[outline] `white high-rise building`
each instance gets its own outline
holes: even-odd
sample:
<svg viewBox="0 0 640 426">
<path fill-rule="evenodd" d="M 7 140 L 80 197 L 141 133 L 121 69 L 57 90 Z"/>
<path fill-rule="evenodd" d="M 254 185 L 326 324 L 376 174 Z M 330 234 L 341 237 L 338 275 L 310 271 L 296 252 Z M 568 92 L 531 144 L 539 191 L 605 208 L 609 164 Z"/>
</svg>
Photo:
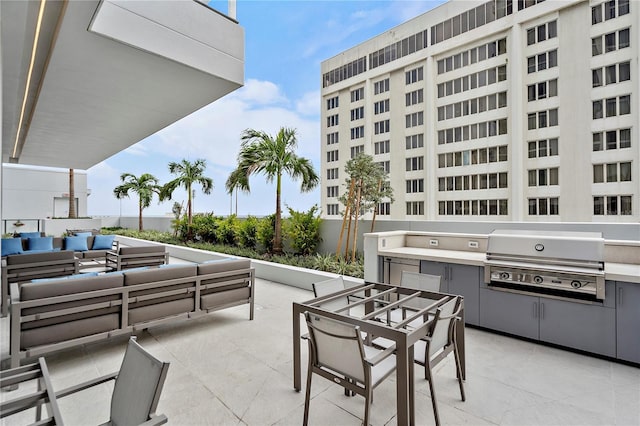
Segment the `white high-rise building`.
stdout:
<svg viewBox="0 0 640 426">
<path fill-rule="evenodd" d="M 625 0 L 518 0 L 484 1 L 450 1 L 322 63 L 322 196 L 323 218 L 338 219 L 343 207 L 336 198 L 346 191 L 344 165 L 360 152 L 371 154 L 389 173 L 396 201 L 379 205 L 378 220 L 489 220 L 563 222 L 639 222 L 640 216 L 639 92 L 640 2 Z"/>
</svg>

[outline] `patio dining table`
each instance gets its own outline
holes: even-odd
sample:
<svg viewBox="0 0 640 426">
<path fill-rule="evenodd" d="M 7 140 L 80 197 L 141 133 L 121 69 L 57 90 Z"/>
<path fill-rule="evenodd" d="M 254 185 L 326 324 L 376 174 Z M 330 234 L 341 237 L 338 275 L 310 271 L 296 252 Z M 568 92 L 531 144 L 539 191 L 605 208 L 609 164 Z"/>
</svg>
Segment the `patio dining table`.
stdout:
<svg viewBox="0 0 640 426">
<path fill-rule="evenodd" d="M 293 353 L 294 387 L 296 391 L 301 391 L 301 315 L 305 312 L 315 313 L 347 323 L 358 325 L 368 336 L 381 337 L 394 342 L 396 349 L 396 357 L 397 425 L 415 425 L 414 384 L 414 344 L 425 336 L 433 318 L 428 312 L 434 313 L 436 308 L 456 296 L 444 293 L 432 292 L 380 283 L 364 282 L 366 283 L 304 302 L 293 302 Z M 427 301 L 427 307 L 403 316 L 403 320 L 395 323 L 384 320 L 392 309 L 400 309 L 413 299 L 422 299 Z M 462 303 L 461 320 L 456 330 L 456 342 L 460 360 L 463 379 L 465 378 L 464 306 Z M 348 305 L 334 310 L 322 308 L 323 303 L 341 299 L 349 299 Z M 364 307 L 364 309 L 352 309 L 357 307 Z"/>
</svg>

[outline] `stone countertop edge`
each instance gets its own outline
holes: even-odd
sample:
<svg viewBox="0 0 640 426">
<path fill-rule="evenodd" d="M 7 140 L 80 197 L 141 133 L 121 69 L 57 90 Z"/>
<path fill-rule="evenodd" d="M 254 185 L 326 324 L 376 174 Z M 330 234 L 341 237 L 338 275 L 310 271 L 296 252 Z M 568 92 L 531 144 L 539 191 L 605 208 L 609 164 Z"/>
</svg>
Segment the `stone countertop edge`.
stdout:
<svg viewBox="0 0 640 426">
<path fill-rule="evenodd" d="M 413 247 L 401 247 L 397 248 L 384 250 L 378 250 L 378 256 L 399 257 L 412 259 L 443 262 L 476 266 L 484 266 L 484 262 L 486 258 L 486 254 L 482 252 L 458 251 L 452 250 L 417 248 Z M 627 264 L 608 262 L 605 265 L 605 279 L 610 280 L 634 283 L 640 283 L 640 264 Z"/>
</svg>

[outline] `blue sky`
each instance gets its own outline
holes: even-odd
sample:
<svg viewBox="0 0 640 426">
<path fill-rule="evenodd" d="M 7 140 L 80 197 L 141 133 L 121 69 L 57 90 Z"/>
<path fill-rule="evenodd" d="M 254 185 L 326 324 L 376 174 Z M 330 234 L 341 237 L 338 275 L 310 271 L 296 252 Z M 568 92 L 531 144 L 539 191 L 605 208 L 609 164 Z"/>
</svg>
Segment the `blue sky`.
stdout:
<svg viewBox="0 0 640 426">
<path fill-rule="evenodd" d="M 208 196 L 196 190 L 194 211 L 225 215 L 235 211 L 235 203 L 225 191 L 224 184 L 230 172 L 235 168 L 241 132 L 248 127 L 274 134 L 281 127 L 294 127 L 297 131 L 299 144 L 297 154 L 310 159 L 320 174 L 320 65 L 322 61 L 439 5 L 442 1 L 399 0 L 377 1 L 309 1 L 301 0 L 279 1 L 237 1 L 237 18 L 245 31 L 245 86 L 224 97 L 88 170 L 88 185 L 92 192 L 88 202 L 88 215 L 137 215 L 137 198 L 135 194 L 121 202 L 113 198 L 112 191 L 120 182 L 119 175 L 124 172 L 136 174 L 151 173 L 164 183 L 172 179 L 167 166 L 169 162 L 187 159 L 205 158 L 207 162 L 206 175 L 214 180 L 214 189 Z M 262 175 L 251 177 L 251 193 L 238 195 L 237 210 L 239 215 L 266 215 L 275 212 L 275 186 L 266 182 Z M 320 187 L 309 193 L 299 193 L 299 182 L 286 179 L 283 188 L 283 208 L 287 205 L 297 210 L 306 210 L 315 204 L 320 204 Z M 173 201 L 159 203 L 155 199 L 144 215 L 164 215 L 170 213 Z M 209 5 L 226 13 L 227 0 L 213 0 Z M 186 204 L 186 193 L 177 189 L 172 199 Z"/>
</svg>

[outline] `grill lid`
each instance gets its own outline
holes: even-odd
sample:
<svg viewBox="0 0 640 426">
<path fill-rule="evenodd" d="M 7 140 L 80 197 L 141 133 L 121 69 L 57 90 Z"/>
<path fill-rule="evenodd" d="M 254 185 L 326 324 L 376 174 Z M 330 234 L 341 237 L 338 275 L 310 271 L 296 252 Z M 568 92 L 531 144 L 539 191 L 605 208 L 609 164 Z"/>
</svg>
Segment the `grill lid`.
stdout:
<svg viewBox="0 0 640 426">
<path fill-rule="evenodd" d="M 544 262 L 557 265 L 586 264 L 592 264 L 599 265 L 599 268 L 603 268 L 604 256 L 604 239 L 601 233 L 595 232 L 551 231 L 521 230 L 494 230 L 488 237 L 487 260 L 504 260 L 539 263 Z"/>
</svg>

